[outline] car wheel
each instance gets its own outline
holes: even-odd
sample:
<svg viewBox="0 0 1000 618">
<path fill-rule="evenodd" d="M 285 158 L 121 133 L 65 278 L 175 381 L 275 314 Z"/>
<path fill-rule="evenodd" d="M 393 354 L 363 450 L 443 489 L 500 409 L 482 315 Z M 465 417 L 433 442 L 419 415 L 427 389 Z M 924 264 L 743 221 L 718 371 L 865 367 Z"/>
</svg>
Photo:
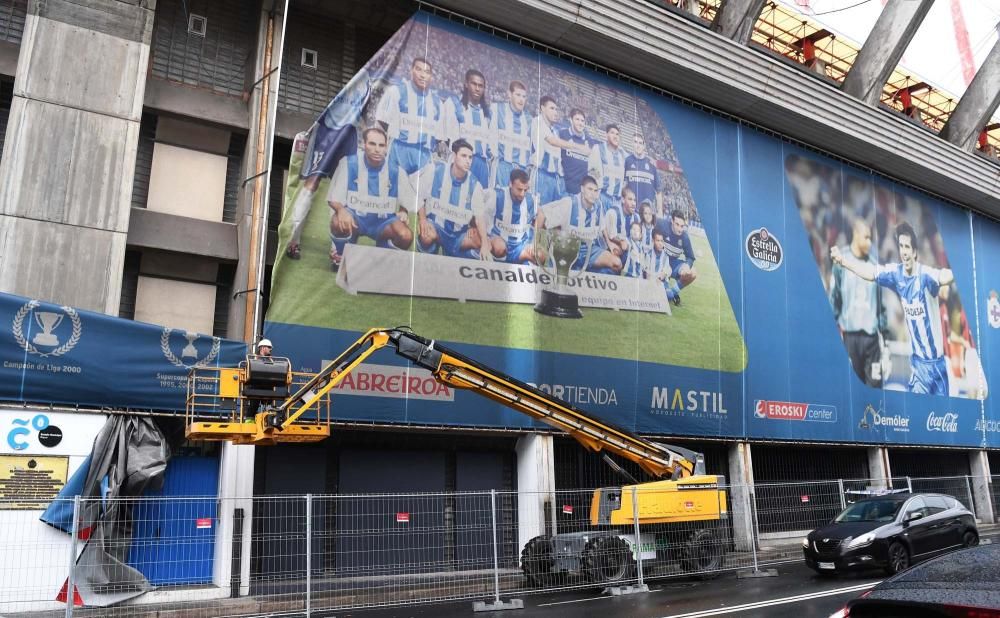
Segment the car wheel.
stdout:
<svg viewBox="0 0 1000 618">
<path fill-rule="evenodd" d="M 962 542 L 963 547 L 973 547 L 979 545 L 979 539 L 978 535 L 974 532 L 970 530 L 963 535 Z"/>
<path fill-rule="evenodd" d="M 902 571 L 909 567 L 910 561 L 910 557 L 909 552 L 905 546 L 901 543 L 895 542 L 888 548 L 888 563 L 886 567 L 887 574 L 892 575 Z"/>
</svg>

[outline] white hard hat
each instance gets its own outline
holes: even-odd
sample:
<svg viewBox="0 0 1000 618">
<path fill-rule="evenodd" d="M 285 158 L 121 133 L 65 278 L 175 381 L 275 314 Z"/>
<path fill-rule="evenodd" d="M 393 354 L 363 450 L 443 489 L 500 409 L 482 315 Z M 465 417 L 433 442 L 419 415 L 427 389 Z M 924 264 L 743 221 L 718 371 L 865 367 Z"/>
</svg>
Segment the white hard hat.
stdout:
<svg viewBox="0 0 1000 618">
<path fill-rule="evenodd" d="M 265 338 L 265 339 L 260 340 L 257 345 L 257 348 L 265 347 L 273 348 L 273 346 L 270 340 Z"/>
</svg>

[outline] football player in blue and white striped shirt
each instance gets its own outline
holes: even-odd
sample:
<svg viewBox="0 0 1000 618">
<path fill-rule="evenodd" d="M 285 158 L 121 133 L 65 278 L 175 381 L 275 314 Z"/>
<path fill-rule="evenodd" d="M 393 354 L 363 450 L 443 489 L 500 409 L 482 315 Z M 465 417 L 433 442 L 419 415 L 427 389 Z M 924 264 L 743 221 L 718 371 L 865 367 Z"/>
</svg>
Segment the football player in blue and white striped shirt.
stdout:
<svg viewBox="0 0 1000 618">
<path fill-rule="evenodd" d="M 495 177 L 493 186 L 502 188 L 506 187 L 513 169 L 527 170 L 532 160 L 532 135 L 533 117 L 525 108 L 527 101 L 527 90 L 523 83 L 515 80 L 509 84 L 509 101 L 495 104 L 493 113 L 494 141 L 496 148 L 496 158 L 493 172 Z"/>
<path fill-rule="evenodd" d="M 629 187 L 624 188 L 620 206 L 605 209 L 605 229 L 603 243 L 605 247 L 624 262 L 630 250 L 630 235 L 632 223 L 639 224 L 639 216 L 636 210 L 636 195 Z"/>
<path fill-rule="evenodd" d="M 495 131 L 492 126 L 492 118 L 489 100 L 484 96 L 486 91 L 486 79 L 480 71 L 470 68 L 466 73 L 463 90 L 460 98 L 452 97 L 445 102 L 445 115 L 447 127 L 447 135 L 451 144 L 461 138 L 473 145 L 474 153 L 471 171 L 482 187 L 489 187 L 490 160 L 494 155 L 496 147 L 494 143 Z"/>
<path fill-rule="evenodd" d="M 643 233 L 641 224 L 635 220 L 630 226 L 629 237 L 631 242 L 621 274 L 626 277 L 639 278 L 647 278 L 648 274 L 650 257 L 649 252 L 645 251 L 642 244 Z"/>
<path fill-rule="evenodd" d="M 592 149 L 588 162 L 589 173 L 598 181 L 602 195 L 602 202 L 606 210 L 612 207 L 620 207 L 622 192 L 625 185 L 625 161 L 627 156 L 624 150 L 620 146 L 620 130 L 617 125 L 612 123 L 606 126 L 606 141 L 597 143 Z"/>
<path fill-rule="evenodd" d="M 489 226 L 489 240 L 492 257 L 511 263 L 522 263 L 534 261 L 534 226 L 536 221 L 537 205 L 535 198 L 529 191 L 529 177 L 526 171 L 515 168 L 510 174 L 508 188 L 495 187 L 484 194 L 483 215 L 484 229 Z"/>
<path fill-rule="evenodd" d="M 443 106 L 436 92 L 431 89 L 432 67 L 426 59 L 418 57 L 411 62 L 410 79 L 403 78 L 396 81 L 387 89 L 379 102 L 376 118 L 392 140 L 389 160 L 410 175 L 422 169 L 430 160 L 437 142 L 445 137 L 443 123 L 444 117 Z"/>
<path fill-rule="evenodd" d="M 532 131 L 534 146 L 534 191 L 538 194 L 540 203 L 544 204 L 558 200 L 566 193 L 562 174 L 561 153 L 563 142 L 558 136 L 559 129 L 557 125 L 559 118 L 559 111 L 555 99 L 547 95 L 540 98 L 540 115 L 534 119 Z"/>
<path fill-rule="evenodd" d="M 895 233 L 900 262 L 884 264 L 877 267 L 867 262 L 845 260 L 838 247 L 831 247 L 831 258 L 835 264 L 850 270 L 862 278 L 893 290 L 899 295 L 911 344 L 911 377 L 909 383 L 909 391 L 915 393 L 949 396 L 949 382 L 945 352 L 946 341 L 942 333 L 938 296 L 941 287 L 954 283 L 954 273 L 948 268 L 936 269 L 925 266 L 917 261 L 916 236 L 912 226 L 904 221 L 897 226 Z"/>
<path fill-rule="evenodd" d="M 473 156 L 473 148 L 467 141 L 460 139 L 452 144 L 453 157 L 450 163 L 435 161 L 424 168 L 418 179 L 420 205 L 418 211 L 418 250 L 427 253 L 436 253 L 440 250 L 447 256 L 479 259 L 486 250 L 485 239 L 474 224 L 482 203 L 482 188 L 471 172 Z"/>
<path fill-rule="evenodd" d="M 600 240 L 604 230 L 603 211 L 600 205 L 600 193 L 596 180 L 589 176 L 585 176 L 581 183 L 581 190 L 579 194 L 569 195 L 558 200 L 541 206 L 538 216 L 538 227 L 548 229 L 556 228 L 569 229 L 582 241 L 578 256 L 571 268 L 582 268 L 592 272 L 621 271 L 622 264 L 620 259 L 601 246 Z"/>
<path fill-rule="evenodd" d="M 377 246 L 407 249 L 412 245 L 413 233 L 399 213 L 411 207 L 415 199 L 410 181 L 399 168 L 386 161 L 388 139 L 385 131 L 380 128 L 369 128 L 363 132 L 364 146 L 362 150 L 341 159 L 331 181 L 327 200 L 332 210 L 330 224 L 332 248 L 330 253 L 331 269 L 339 269 L 346 243 L 356 243 L 360 236 L 366 236 L 376 241 Z"/>
</svg>

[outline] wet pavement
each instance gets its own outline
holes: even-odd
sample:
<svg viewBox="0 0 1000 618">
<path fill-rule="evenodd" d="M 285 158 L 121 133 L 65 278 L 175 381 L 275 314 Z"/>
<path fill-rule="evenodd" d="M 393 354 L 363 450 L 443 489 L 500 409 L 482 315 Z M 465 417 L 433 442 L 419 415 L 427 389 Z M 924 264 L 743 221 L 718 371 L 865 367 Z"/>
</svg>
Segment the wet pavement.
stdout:
<svg viewBox="0 0 1000 618">
<path fill-rule="evenodd" d="M 471 601 L 375 610 L 355 610 L 331 614 L 339 618 L 526 618 L 609 618 L 613 617 L 646 618 L 707 618 L 711 616 L 738 616 L 742 618 L 768 617 L 825 618 L 881 580 L 879 571 L 833 577 L 819 577 L 800 562 L 774 566 L 778 573 L 776 577 L 738 579 L 735 573 L 725 574 L 714 580 L 672 579 L 649 582 L 650 592 L 616 597 L 600 594 L 599 589 L 579 590 L 523 596 L 524 610 L 473 613 Z"/>
</svg>

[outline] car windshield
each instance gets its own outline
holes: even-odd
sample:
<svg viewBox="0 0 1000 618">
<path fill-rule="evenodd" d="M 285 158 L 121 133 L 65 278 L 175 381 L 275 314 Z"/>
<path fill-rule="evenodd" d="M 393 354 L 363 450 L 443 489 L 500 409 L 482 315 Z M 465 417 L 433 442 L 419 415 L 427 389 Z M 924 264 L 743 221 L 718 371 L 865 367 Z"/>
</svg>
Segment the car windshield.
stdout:
<svg viewBox="0 0 1000 618">
<path fill-rule="evenodd" d="M 894 520 L 903 502 L 898 500 L 867 500 L 852 504 L 834 519 L 835 523 L 854 522 L 888 522 Z"/>
</svg>

